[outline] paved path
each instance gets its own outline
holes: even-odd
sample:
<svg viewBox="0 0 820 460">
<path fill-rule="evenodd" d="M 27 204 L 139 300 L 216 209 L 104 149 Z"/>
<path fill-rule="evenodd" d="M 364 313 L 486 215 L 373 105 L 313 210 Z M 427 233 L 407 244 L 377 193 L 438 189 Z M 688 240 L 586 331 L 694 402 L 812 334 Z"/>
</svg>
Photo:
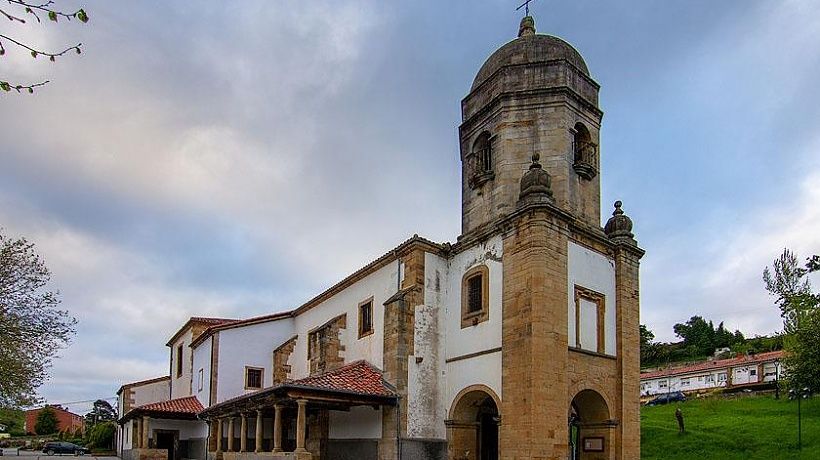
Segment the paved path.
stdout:
<svg viewBox="0 0 820 460">
<path fill-rule="evenodd" d="M 11 460 L 17 457 L 24 457 L 28 460 L 56 460 L 60 458 L 72 458 L 76 456 L 69 454 L 56 454 L 53 456 L 49 456 L 39 451 L 20 450 L 9 448 L 1 449 L 3 453 L 2 459 Z M 118 460 L 117 457 L 85 455 L 81 458 L 88 460 Z"/>
</svg>

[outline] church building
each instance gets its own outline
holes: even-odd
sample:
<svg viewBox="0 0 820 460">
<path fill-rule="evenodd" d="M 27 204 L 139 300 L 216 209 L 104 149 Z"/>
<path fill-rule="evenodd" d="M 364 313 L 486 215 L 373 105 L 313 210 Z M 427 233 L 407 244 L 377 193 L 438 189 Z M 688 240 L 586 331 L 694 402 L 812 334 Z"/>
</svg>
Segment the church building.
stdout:
<svg viewBox="0 0 820 460">
<path fill-rule="evenodd" d="M 517 37 L 494 52 L 481 67 L 461 104 L 463 116 L 459 131 L 462 166 L 462 233 L 454 243 L 438 243 L 414 236 L 293 310 L 248 319 L 190 318 L 168 342 L 170 375 L 122 386 L 120 391 L 119 456 L 129 460 L 200 458 L 220 460 L 294 459 L 303 460 L 544 460 L 632 460 L 640 458 L 639 375 L 639 262 L 644 252 L 638 246 L 620 201 L 602 228 L 600 194 L 601 163 L 599 89 L 581 55 L 570 44 L 554 36 L 536 33 L 532 17 L 522 19 Z"/>
</svg>

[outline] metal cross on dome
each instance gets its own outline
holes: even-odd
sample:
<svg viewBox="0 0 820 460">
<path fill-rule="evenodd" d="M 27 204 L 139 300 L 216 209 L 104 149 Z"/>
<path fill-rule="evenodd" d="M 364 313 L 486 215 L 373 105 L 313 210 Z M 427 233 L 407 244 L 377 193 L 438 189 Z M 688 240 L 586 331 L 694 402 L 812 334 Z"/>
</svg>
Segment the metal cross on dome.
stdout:
<svg viewBox="0 0 820 460">
<path fill-rule="evenodd" d="M 524 3 L 516 8 L 516 11 L 520 10 L 522 7 L 525 8 L 525 16 L 529 16 L 529 3 L 536 0 L 526 0 Z"/>
</svg>

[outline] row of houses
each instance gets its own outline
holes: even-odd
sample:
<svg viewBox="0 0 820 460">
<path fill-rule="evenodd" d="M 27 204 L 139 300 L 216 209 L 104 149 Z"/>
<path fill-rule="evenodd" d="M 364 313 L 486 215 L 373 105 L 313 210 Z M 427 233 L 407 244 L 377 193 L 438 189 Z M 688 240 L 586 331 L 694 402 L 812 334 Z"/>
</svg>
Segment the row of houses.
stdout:
<svg viewBox="0 0 820 460">
<path fill-rule="evenodd" d="M 781 362 L 783 355 L 782 350 L 751 355 L 741 355 L 733 358 L 717 360 L 711 360 L 700 363 L 684 366 L 659 369 L 641 373 L 641 397 L 647 397 L 675 391 L 688 392 L 694 392 L 715 389 L 744 388 L 777 381 L 783 373 Z"/>
</svg>

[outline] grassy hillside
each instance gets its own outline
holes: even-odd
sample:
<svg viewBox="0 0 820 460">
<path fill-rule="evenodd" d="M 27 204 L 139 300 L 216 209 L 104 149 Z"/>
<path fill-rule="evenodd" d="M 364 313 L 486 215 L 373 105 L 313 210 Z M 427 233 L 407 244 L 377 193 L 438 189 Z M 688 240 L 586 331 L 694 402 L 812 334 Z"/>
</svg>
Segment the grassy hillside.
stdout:
<svg viewBox="0 0 820 460">
<path fill-rule="evenodd" d="M 644 407 L 641 413 L 642 460 L 683 460 L 707 458 L 722 460 L 743 460 L 758 459 L 773 460 L 796 459 L 820 459 L 820 397 L 802 401 L 803 441 L 802 453 L 797 450 L 797 403 L 786 399 L 774 400 L 772 396 L 760 396 L 735 399 L 714 398 L 688 401 L 679 405 L 684 415 L 686 434 L 679 436 L 675 414 L 676 405 Z"/>
</svg>

